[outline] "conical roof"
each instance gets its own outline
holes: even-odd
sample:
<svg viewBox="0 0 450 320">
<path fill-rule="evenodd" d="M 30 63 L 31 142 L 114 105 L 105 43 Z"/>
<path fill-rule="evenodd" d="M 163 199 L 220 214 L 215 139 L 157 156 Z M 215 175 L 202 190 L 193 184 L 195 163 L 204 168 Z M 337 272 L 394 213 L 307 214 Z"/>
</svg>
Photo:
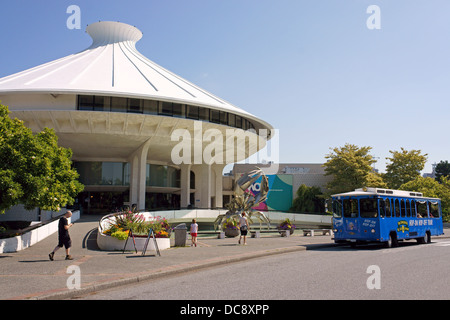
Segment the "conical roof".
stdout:
<svg viewBox="0 0 450 320">
<path fill-rule="evenodd" d="M 210 93 L 169 71 L 148 59 L 137 50 L 135 45 L 142 37 L 142 32 L 135 27 L 124 23 L 104 21 L 90 24 L 85 31 L 93 38 L 92 46 L 83 51 L 0 79 L 0 94 L 14 93 L 84 94 L 132 97 L 184 103 L 193 105 L 210 107 L 240 115 L 259 123 L 259 128 L 272 128 L 268 123 Z"/>
</svg>

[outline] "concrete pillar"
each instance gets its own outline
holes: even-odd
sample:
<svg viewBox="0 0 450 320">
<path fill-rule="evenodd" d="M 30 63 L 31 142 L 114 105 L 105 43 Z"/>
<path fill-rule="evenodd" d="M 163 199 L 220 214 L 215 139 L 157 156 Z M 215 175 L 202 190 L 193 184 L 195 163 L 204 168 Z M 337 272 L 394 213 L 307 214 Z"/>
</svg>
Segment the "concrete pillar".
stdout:
<svg viewBox="0 0 450 320">
<path fill-rule="evenodd" d="M 137 210 L 144 210 L 145 208 L 146 179 L 146 168 L 148 152 L 150 140 L 145 143 L 131 155 L 130 159 L 131 167 L 130 195 L 130 204 L 137 204 Z"/>
<path fill-rule="evenodd" d="M 215 181 L 212 187 L 214 189 L 215 203 L 215 207 L 220 208 L 224 207 L 223 206 L 223 170 L 225 166 L 224 164 L 215 164 L 211 166 L 211 169 L 212 173 L 215 177 Z"/>
<path fill-rule="evenodd" d="M 182 208 L 186 208 L 190 203 L 190 186 L 191 182 L 190 180 L 191 164 L 181 164 L 180 167 L 181 170 L 180 175 L 180 185 L 181 189 L 180 200 L 180 207 Z M 195 204 L 190 204 L 193 205 Z"/>
</svg>

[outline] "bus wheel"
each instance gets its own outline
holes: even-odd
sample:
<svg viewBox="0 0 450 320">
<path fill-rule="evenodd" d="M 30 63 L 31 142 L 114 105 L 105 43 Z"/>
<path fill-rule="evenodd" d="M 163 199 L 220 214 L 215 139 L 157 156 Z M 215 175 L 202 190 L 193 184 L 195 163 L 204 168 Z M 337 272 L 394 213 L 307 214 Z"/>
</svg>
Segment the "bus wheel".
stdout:
<svg viewBox="0 0 450 320">
<path fill-rule="evenodd" d="M 398 242 L 396 233 L 392 232 L 389 236 L 389 240 L 385 243 L 387 248 L 399 247 L 398 246 Z"/>
<path fill-rule="evenodd" d="M 417 241 L 420 245 L 421 244 L 431 243 L 431 235 L 429 231 L 428 230 L 425 234 L 425 236 L 423 237 L 418 238 Z"/>
</svg>

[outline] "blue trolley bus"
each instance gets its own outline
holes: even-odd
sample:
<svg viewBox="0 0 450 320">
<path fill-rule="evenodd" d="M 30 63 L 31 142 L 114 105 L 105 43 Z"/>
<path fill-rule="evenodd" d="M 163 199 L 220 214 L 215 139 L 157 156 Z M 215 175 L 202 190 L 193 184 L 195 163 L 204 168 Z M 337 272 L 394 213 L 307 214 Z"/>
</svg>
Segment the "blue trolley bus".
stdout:
<svg viewBox="0 0 450 320">
<path fill-rule="evenodd" d="M 416 239 L 418 243 L 431 243 L 431 236 L 443 235 L 443 225 L 440 199 L 424 197 L 422 193 L 406 191 L 372 188 L 362 188 L 354 191 L 340 194 L 332 195 L 333 205 L 333 220 L 334 242 L 339 243 L 349 243 L 353 246 L 359 243 L 377 242 L 384 243 L 389 247 L 396 247 L 399 241 L 405 240 Z"/>
</svg>

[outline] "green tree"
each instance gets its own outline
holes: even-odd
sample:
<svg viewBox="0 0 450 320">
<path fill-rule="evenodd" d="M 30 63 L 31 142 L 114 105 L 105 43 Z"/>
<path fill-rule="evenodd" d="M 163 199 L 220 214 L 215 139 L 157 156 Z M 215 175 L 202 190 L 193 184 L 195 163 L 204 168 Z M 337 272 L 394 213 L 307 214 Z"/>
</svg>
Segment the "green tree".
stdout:
<svg viewBox="0 0 450 320">
<path fill-rule="evenodd" d="M 345 144 L 345 146 L 340 148 L 334 148 L 331 153 L 324 157 L 329 160 L 324 165 L 326 174 L 327 176 L 331 175 L 333 177 L 332 181 L 328 183 L 327 187 L 332 194 L 351 191 L 357 188 L 365 187 L 381 187 L 384 185 L 381 177 L 373 172 L 372 164 L 376 162 L 369 153 L 372 148 L 370 147 L 361 147 L 351 144 Z"/>
<path fill-rule="evenodd" d="M 401 185 L 413 180 L 420 176 L 420 171 L 423 170 L 425 164 L 427 160 L 427 154 L 422 155 L 420 150 L 414 150 L 408 151 L 401 147 L 401 151 L 389 151 L 393 156 L 385 158 L 391 162 L 386 166 L 386 173 L 384 176 L 385 181 L 391 189 L 398 189 Z"/>
<path fill-rule="evenodd" d="M 0 214 L 16 204 L 23 204 L 26 210 L 30 210 L 38 207 L 45 210 L 57 210 L 68 204 L 73 204 L 74 198 L 85 187 L 77 180 L 79 176 L 75 169 L 72 169 L 72 150 L 57 146 L 58 138 L 52 129 L 46 128 L 35 136 L 30 129 L 25 126 L 21 120 L 10 118 L 8 108 L 0 104 Z"/>
<path fill-rule="evenodd" d="M 420 192 L 426 197 L 432 197 L 441 199 L 441 206 L 443 214 L 443 219 L 448 222 L 450 214 L 450 180 L 446 177 L 442 177 L 441 184 L 432 178 L 426 178 L 419 176 L 412 180 L 402 185 L 398 188 L 401 190 Z"/>
<path fill-rule="evenodd" d="M 291 212 L 312 213 L 325 213 L 325 200 L 321 197 L 322 191 L 317 187 L 309 187 L 303 184 L 298 188 L 296 193 L 296 197 L 293 202 L 293 205 L 290 210 Z"/>
<path fill-rule="evenodd" d="M 435 169 L 436 179 L 439 183 L 441 181 L 441 177 L 450 177 L 450 164 L 447 160 L 445 161 L 441 161 L 437 164 Z"/>
</svg>

